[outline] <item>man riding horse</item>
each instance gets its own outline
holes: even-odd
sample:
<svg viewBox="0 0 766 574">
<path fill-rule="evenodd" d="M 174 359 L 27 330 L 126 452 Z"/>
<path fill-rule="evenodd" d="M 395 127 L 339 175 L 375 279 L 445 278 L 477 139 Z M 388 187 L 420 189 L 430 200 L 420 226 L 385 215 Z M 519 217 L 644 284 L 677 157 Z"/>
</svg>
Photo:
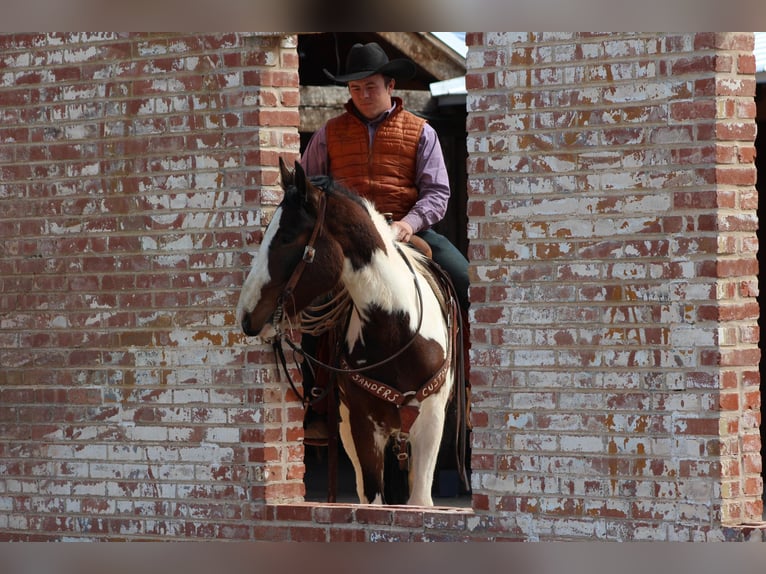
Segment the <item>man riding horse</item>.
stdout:
<svg viewBox="0 0 766 574">
<path fill-rule="evenodd" d="M 450 241 L 430 227 L 444 218 L 450 195 L 449 179 L 437 133 L 425 120 L 405 110 L 401 99 L 393 96 L 396 81 L 414 78 L 416 65 L 409 59 L 389 59 L 383 49 L 375 42 L 364 44 L 354 44 L 347 57 L 345 74 L 335 76 L 325 69 L 324 73 L 332 80 L 348 86 L 350 97 L 343 114 L 330 120 L 313 135 L 300 161 L 307 175 L 330 175 L 339 183 L 372 201 L 380 212 L 391 213 L 391 224 L 398 240 L 407 242 L 415 235 L 423 239 L 431 249 L 433 260 L 449 274 L 455 287 L 465 325 L 468 306 L 468 261 Z M 324 419 L 308 409 L 305 424 L 305 436 L 308 441 L 326 438 L 327 430 Z M 304 391 L 310 397 L 314 381 L 311 369 L 304 363 Z M 303 349 L 313 350 L 316 342 L 304 335 Z"/>
</svg>

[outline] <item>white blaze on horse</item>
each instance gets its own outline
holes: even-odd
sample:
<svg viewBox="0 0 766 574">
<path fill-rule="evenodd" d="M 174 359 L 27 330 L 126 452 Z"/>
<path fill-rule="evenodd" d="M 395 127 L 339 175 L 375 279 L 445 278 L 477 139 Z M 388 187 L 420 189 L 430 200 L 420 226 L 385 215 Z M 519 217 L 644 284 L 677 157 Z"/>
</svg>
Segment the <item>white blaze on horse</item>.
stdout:
<svg viewBox="0 0 766 574">
<path fill-rule="evenodd" d="M 351 300 L 340 350 L 335 366 L 340 402 L 340 438 L 355 470 L 357 494 L 361 503 L 433 505 L 431 489 L 444 427 L 446 409 L 457 382 L 462 383 L 459 316 L 456 299 L 448 281 L 434 279 L 440 275 L 429 259 L 407 245 L 397 243 L 386 220 L 370 202 L 336 185 L 326 176 L 307 178 L 297 161 L 293 173 L 280 162 L 285 195 L 267 228 L 240 296 L 236 317 L 246 335 L 281 336 L 283 327 L 294 327 L 304 309 L 342 284 Z M 410 493 L 400 500 L 385 494 L 384 466 L 391 463 L 392 448 Z"/>
</svg>

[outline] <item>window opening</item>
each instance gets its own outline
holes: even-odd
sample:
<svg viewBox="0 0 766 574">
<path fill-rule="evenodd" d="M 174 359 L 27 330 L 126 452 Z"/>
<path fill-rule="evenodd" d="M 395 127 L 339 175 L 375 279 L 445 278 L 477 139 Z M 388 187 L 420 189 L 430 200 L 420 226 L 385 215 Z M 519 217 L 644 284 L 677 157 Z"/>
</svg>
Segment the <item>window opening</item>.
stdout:
<svg viewBox="0 0 766 574">
<path fill-rule="evenodd" d="M 396 95 L 403 97 L 407 109 L 426 118 L 438 133 L 450 178 L 451 198 L 445 218 L 433 228 L 449 239 L 463 254 L 467 256 L 467 242 L 466 111 L 464 102 L 439 108 L 428 93 L 429 83 L 438 80 L 420 70 L 418 77 L 404 85 L 397 84 Z M 299 72 L 301 89 L 301 108 L 300 149 L 301 155 L 313 133 L 330 118 L 340 114 L 348 97 L 346 89 L 335 86 L 322 72 L 323 67 L 331 68 L 330 64 L 338 58 L 342 59 L 354 43 L 376 41 L 382 45 L 391 58 L 409 56 L 401 53 L 374 34 L 328 33 L 298 35 Z M 435 506 L 471 507 L 471 494 L 461 486 L 448 445 L 442 444 L 432 490 Z M 330 462 L 329 449 L 325 446 L 316 446 L 309 441 L 304 444 L 304 452 L 306 501 L 325 502 L 328 495 Z M 337 482 L 337 502 L 358 503 L 353 466 L 338 439 Z M 466 466 L 470 475 L 470 434 L 469 430 Z M 446 424 L 450 424 L 449 412 Z M 426 107 L 418 106 L 424 102 Z"/>
</svg>

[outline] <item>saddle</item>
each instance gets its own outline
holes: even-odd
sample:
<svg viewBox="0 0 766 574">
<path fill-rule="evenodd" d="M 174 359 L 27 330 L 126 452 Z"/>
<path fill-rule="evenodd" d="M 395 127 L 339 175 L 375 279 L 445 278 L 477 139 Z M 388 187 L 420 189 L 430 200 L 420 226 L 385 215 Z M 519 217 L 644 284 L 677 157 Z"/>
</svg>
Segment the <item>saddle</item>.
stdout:
<svg viewBox="0 0 766 574">
<path fill-rule="evenodd" d="M 413 234 L 409 240 L 408 244 L 425 255 L 428 259 L 432 259 L 432 252 L 431 248 L 426 241 L 417 235 Z M 393 214 L 388 212 L 384 213 L 383 214 L 386 220 L 389 225 L 393 222 Z"/>
<path fill-rule="evenodd" d="M 413 234 L 408 242 L 410 246 L 414 248 L 419 251 L 429 259 L 432 259 L 432 252 L 431 248 L 425 240 L 418 236 Z"/>
</svg>

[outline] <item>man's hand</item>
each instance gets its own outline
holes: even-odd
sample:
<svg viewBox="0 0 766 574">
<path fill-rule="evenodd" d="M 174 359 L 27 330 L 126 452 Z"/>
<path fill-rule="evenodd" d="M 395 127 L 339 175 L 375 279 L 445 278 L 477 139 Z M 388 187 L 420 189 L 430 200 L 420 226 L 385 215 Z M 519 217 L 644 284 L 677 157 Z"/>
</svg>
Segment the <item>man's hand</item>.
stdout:
<svg viewBox="0 0 766 574">
<path fill-rule="evenodd" d="M 397 240 L 403 242 L 409 242 L 409 241 L 413 234 L 413 229 L 407 222 L 403 221 L 396 221 L 391 223 L 391 226 L 394 232 L 394 235 Z"/>
</svg>

